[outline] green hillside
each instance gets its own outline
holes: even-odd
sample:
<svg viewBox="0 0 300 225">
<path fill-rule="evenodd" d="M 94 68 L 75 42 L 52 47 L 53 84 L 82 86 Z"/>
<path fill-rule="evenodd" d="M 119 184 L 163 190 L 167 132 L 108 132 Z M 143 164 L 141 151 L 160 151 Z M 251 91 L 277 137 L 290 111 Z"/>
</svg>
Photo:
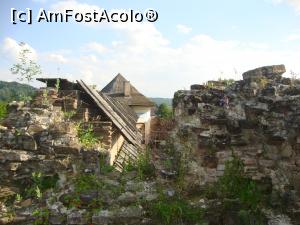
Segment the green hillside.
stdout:
<svg viewBox="0 0 300 225">
<path fill-rule="evenodd" d="M 150 98 L 156 105 L 160 105 L 160 104 L 164 103 L 171 107 L 172 105 L 172 98 Z"/>
<path fill-rule="evenodd" d="M 21 84 L 17 82 L 10 82 L 0 81 L 0 101 L 4 102 L 8 102 L 16 100 L 22 100 L 25 98 L 23 97 L 33 96 L 35 89 L 35 88 L 29 85 L 25 84 Z"/>
</svg>

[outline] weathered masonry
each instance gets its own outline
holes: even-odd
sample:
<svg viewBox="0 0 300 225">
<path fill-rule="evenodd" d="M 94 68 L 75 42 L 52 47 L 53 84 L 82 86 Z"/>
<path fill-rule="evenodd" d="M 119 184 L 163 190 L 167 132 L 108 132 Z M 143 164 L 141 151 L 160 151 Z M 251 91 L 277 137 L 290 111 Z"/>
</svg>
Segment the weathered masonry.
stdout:
<svg viewBox="0 0 300 225">
<path fill-rule="evenodd" d="M 290 190 L 300 192 L 300 84 L 299 80 L 281 76 L 286 70 L 284 65 L 274 65 L 255 69 L 244 73 L 242 80 L 226 84 L 226 82 L 211 82 L 211 85 L 202 85 L 196 84 L 191 86 L 191 90 L 184 90 L 176 92 L 174 98 L 174 109 L 175 119 L 178 123 L 178 134 L 186 138 L 191 145 L 192 156 L 188 163 L 192 174 L 189 179 L 196 185 L 215 182 L 224 172 L 226 161 L 232 158 L 232 153 L 238 155 L 244 162 L 246 172 L 252 179 L 263 182 L 269 181 L 275 190 L 285 191 Z M 176 143 L 178 147 L 181 143 Z"/>
</svg>

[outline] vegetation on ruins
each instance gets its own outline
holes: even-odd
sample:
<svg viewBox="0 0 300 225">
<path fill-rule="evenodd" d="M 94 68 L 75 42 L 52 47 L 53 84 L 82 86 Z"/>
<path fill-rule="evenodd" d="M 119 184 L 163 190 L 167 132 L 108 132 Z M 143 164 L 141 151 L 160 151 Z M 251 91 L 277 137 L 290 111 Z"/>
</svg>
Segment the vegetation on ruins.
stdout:
<svg viewBox="0 0 300 225">
<path fill-rule="evenodd" d="M 291 79 L 291 85 L 294 86 L 298 83 L 299 85 L 299 80 L 298 79 L 300 75 L 300 73 L 298 73 L 294 71 L 290 71 Z"/>
<path fill-rule="evenodd" d="M 22 81 L 26 80 L 28 82 L 32 81 L 34 77 L 41 74 L 42 73 L 40 65 L 39 65 L 31 59 L 30 58 L 31 50 L 29 49 L 28 48 L 24 42 L 20 42 L 22 43 L 19 43 L 20 49 L 19 58 L 19 62 L 13 65 L 10 70 L 11 70 L 12 73 L 19 76 L 18 79 Z"/>
<path fill-rule="evenodd" d="M 260 89 L 261 89 L 265 88 L 269 81 L 267 81 L 269 80 L 263 77 L 258 79 L 257 78 L 257 82 Z"/>
<path fill-rule="evenodd" d="M 42 197 L 43 192 L 51 188 L 54 188 L 56 185 L 58 180 L 58 176 L 57 175 L 51 176 L 46 176 L 40 172 L 33 172 L 32 175 L 31 180 L 29 185 L 25 190 L 24 196 L 28 198 L 29 197 L 31 197 L 39 199 Z"/>
<path fill-rule="evenodd" d="M 154 166 L 151 161 L 151 157 L 150 150 L 148 147 L 144 152 L 141 152 L 138 156 L 137 160 L 134 162 L 130 161 L 126 164 L 124 165 L 123 170 L 124 173 L 133 171 L 137 171 L 137 177 L 141 180 L 150 179 L 154 177 L 155 177 L 155 170 Z"/>
<path fill-rule="evenodd" d="M 266 195 L 255 181 L 246 176 L 243 161 L 235 155 L 233 153 L 232 158 L 234 159 L 226 161 L 225 166 L 224 175 L 220 177 L 218 181 L 212 186 L 207 188 L 205 196 L 210 199 L 217 199 L 221 201 L 221 207 L 220 211 L 224 214 L 227 212 L 233 212 L 237 209 L 237 215 L 240 220 L 240 224 L 248 225 L 255 224 L 265 224 L 265 217 L 262 209 L 267 206 Z"/>
<path fill-rule="evenodd" d="M 114 171 L 115 169 L 115 167 L 114 166 L 109 164 L 108 159 L 106 154 L 104 154 L 99 156 L 99 164 L 100 174 L 104 174 L 104 175 Z"/>
<path fill-rule="evenodd" d="M 0 121 L 4 118 L 6 117 L 7 113 L 7 103 L 5 102 L 1 102 L 0 100 Z"/>
<path fill-rule="evenodd" d="M 87 148 L 91 148 L 100 143 L 99 138 L 96 137 L 94 133 L 93 125 L 91 124 L 86 124 L 81 122 L 76 124 L 77 136 L 78 134 L 79 141 L 83 146 Z"/>
<path fill-rule="evenodd" d="M 203 219 L 204 209 L 198 207 L 194 207 L 189 204 L 188 201 L 177 196 L 175 197 L 169 198 L 163 195 L 161 195 L 160 199 L 156 202 L 151 205 L 150 209 L 150 213 L 152 217 L 166 225 L 171 224 L 179 224 L 194 223 L 203 222 Z"/>
<path fill-rule="evenodd" d="M 49 223 L 49 214 L 50 214 L 48 209 L 47 208 L 44 208 L 40 209 L 36 209 L 33 213 L 33 217 L 34 215 L 35 219 L 33 223 L 33 225 L 48 225 Z"/>
<path fill-rule="evenodd" d="M 64 117 L 68 122 L 77 112 L 74 110 L 69 110 L 71 111 L 67 111 L 63 112 L 64 116 Z"/>
<path fill-rule="evenodd" d="M 56 79 L 56 83 L 55 86 L 57 93 L 59 91 L 60 85 L 60 79 Z"/>
<path fill-rule="evenodd" d="M 49 96 L 49 90 L 46 88 L 44 88 L 42 94 L 42 104 L 46 106 L 50 106 L 49 98 L 48 94 Z"/>
<path fill-rule="evenodd" d="M 75 191 L 80 193 L 81 192 L 87 191 L 95 189 L 98 189 L 100 186 L 101 188 L 101 182 L 98 180 L 96 175 L 92 174 L 79 174 L 75 179 Z"/>
<path fill-rule="evenodd" d="M 218 78 L 218 82 L 222 83 L 222 85 L 223 83 L 225 87 L 229 86 L 235 82 L 235 80 L 233 79 L 226 79 Z"/>
</svg>

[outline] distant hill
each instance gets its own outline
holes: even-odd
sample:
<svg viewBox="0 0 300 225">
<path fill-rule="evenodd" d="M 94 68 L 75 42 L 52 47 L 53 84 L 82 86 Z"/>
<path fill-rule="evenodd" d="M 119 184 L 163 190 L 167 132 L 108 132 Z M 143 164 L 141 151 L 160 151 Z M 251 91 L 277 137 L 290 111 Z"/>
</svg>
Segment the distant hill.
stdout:
<svg viewBox="0 0 300 225">
<path fill-rule="evenodd" d="M 160 105 L 160 104 L 164 103 L 171 107 L 172 107 L 172 98 L 150 98 L 156 105 Z"/>
<path fill-rule="evenodd" d="M 25 84 L 21 84 L 17 82 L 10 82 L 0 81 L 0 101 L 3 101 L 8 102 L 16 100 L 16 101 L 24 99 L 24 97 L 33 96 L 35 89 L 35 88 L 29 85 Z"/>
</svg>

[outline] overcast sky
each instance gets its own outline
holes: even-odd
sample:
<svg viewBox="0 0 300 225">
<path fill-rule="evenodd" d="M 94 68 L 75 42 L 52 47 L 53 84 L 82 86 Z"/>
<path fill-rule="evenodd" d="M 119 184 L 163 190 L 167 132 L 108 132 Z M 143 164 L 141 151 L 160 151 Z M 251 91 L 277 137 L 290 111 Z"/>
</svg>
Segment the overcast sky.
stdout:
<svg viewBox="0 0 300 225">
<path fill-rule="evenodd" d="M 64 77 L 71 80 L 82 79 L 101 88 L 116 75 L 120 73 L 125 77 L 144 94 L 151 97 L 172 97 L 175 91 L 181 89 L 189 89 L 191 84 L 202 83 L 210 79 L 227 78 L 241 79 L 241 74 L 247 70 L 266 65 L 285 64 L 287 68 L 286 76 L 289 76 L 290 70 L 300 73 L 300 0 L 193 0 L 188 1 L 172 0 L 154 0 L 150 1 L 140 0 L 71 0 L 67 1 L 47 0 L 1 0 L 0 11 L 0 80 L 12 81 L 17 80 L 16 76 L 11 74 L 9 69 L 18 57 L 19 48 L 18 43 L 24 41 L 33 52 L 32 56 L 42 67 L 44 77 Z M 142 23 L 46 23 L 20 24 L 14 25 L 10 22 L 11 18 L 11 7 L 19 10 L 32 9 L 35 17 L 40 8 L 55 11 L 62 11 L 66 9 L 82 12 L 104 9 L 109 11 L 134 9 L 142 12 L 148 8 L 157 10 L 159 17 L 157 21 L 153 23 L 146 22 Z"/>
</svg>

